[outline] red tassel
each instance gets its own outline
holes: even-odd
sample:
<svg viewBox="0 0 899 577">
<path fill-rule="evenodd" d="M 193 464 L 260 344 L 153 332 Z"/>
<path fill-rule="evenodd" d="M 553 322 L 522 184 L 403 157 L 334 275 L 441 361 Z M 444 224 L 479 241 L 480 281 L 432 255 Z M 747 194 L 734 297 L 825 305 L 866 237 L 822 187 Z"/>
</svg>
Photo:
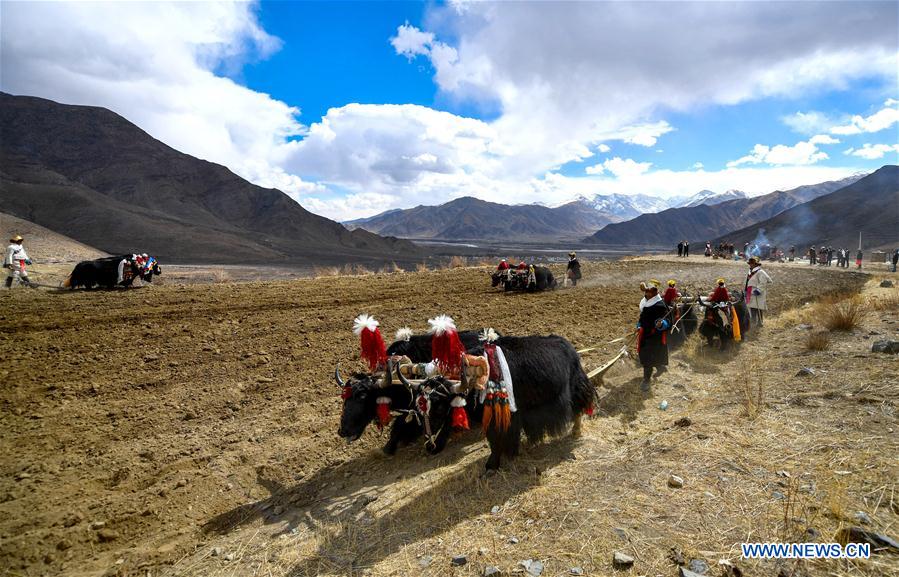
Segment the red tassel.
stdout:
<svg viewBox="0 0 899 577">
<path fill-rule="evenodd" d="M 360 337 L 361 343 L 361 357 L 367 361 L 372 372 L 386 365 L 387 358 L 386 347 L 379 329 L 374 330 L 364 329 L 361 333 Z"/>
<path fill-rule="evenodd" d="M 376 400 L 376 411 L 378 419 L 378 427 L 381 428 L 389 424 L 391 418 L 390 413 L 390 397 L 378 397 Z"/>
<path fill-rule="evenodd" d="M 343 390 L 341 394 L 341 398 L 344 400 L 351 398 L 352 394 L 352 387 L 349 385 L 343 386 Z"/>
<path fill-rule="evenodd" d="M 444 375 L 452 379 L 458 379 L 461 369 L 462 359 L 465 349 L 459 338 L 456 327 L 452 319 L 444 314 L 428 321 L 431 326 L 432 340 L 431 344 L 432 352 L 432 359 L 438 363 Z"/>
<path fill-rule="evenodd" d="M 454 407 L 452 414 L 452 427 L 457 430 L 466 430 L 470 429 L 466 411 L 465 411 L 464 407 Z"/>
<path fill-rule="evenodd" d="M 588 416 L 593 416 L 594 412 L 594 407 L 592 403 L 585 409 L 584 413 Z"/>
</svg>

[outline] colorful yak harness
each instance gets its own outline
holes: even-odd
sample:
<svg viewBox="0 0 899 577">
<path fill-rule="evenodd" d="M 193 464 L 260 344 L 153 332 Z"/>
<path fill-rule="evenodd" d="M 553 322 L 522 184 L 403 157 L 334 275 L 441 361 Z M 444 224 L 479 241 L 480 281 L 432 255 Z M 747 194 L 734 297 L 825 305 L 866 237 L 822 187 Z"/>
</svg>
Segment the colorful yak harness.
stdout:
<svg viewBox="0 0 899 577">
<path fill-rule="evenodd" d="M 482 426 L 484 433 L 492 426 L 501 431 L 507 430 L 511 422 L 511 413 L 517 412 L 511 375 L 507 362 L 501 348 L 490 341 L 484 347 L 486 357 L 489 368 L 489 374 L 486 385 L 481 391 L 479 399 L 484 406 L 484 411 L 482 421 Z"/>
</svg>

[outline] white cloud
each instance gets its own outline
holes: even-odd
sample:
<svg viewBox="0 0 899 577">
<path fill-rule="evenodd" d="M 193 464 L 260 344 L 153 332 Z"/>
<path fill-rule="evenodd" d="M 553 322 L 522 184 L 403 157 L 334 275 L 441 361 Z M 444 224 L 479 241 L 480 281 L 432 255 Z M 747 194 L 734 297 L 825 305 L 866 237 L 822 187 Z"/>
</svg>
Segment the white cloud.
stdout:
<svg viewBox="0 0 899 577">
<path fill-rule="evenodd" d="M 824 152 L 819 150 L 817 144 L 836 144 L 840 141 L 828 135 L 817 135 L 806 141 L 802 141 L 792 146 L 782 145 L 769 146 L 761 144 L 756 144 L 748 155 L 727 163 L 727 168 L 733 168 L 745 164 L 758 164 L 763 163 L 773 165 L 809 165 L 830 157 Z"/>
<path fill-rule="evenodd" d="M 407 23 L 398 27 L 396 36 L 389 40 L 398 54 L 411 58 L 417 55 L 428 55 L 430 52 L 430 46 L 434 40 L 434 35 L 431 33 L 424 32 L 413 26 L 411 26 Z"/>
<path fill-rule="evenodd" d="M 804 135 L 811 135 L 824 133 L 829 131 L 837 122 L 829 117 L 825 114 L 817 111 L 810 111 L 806 113 L 799 111 L 792 115 L 782 117 L 781 120 L 795 132 Z"/>
<path fill-rule="evenodd" d="M 240 2 L 159 4 L 130 2 L 104 3 L 8 3 L 3 4 L 0 62 L 3 71 L 0 86 L 6 92 L 41 96 L 65 103 L 101 106 L 114 110 L 158 139 L 183 152 L 226 165 L 237 173 L 261 183 L 284 183 L 287 177 L 280 165 L 296 144 L 286 138 L 303 133 L 304 128 L 296 119 L 300 110 L 213 73 L 212 69 L 237 70 L 248 60 L 266 57 L 280 48 L 280 40 L 267 34 L 257 23 L 254 4 Z M 298 189 L 297 177 L 289 177 L 289 188 Z"/>
<path fill-rule="evenodd" d="M 597 150 L 601 153 L 606 153 L 610 151 L 612 149 L 607 145 L 602 143 L 598 145 Z"/>
<path fill-rule="evenodd" d="M 441 91 L 455 99 L 489 102 L 503 113 L 493 124 L 504 147 L 511 151 L 504 164 L 509 173 L 524 177 L 528 171 L 539 173 L 578 158 L 579 146 L 600 142 L 628 127 L 656 125 L 660 110 L 690 111 L 708 105 L 727 105 L 770 97 L 793 98 L 826 89 L 845 90 L 857 79 L 877 77 L 894 85 L 897 62 L 896 6 L 891 3 L 791 3 L 769 2 L 658 3 L 652 11 L 639 10 L 629 3 L 546 2 L 542 3 L 466 2 L 464 10 L 437 6 L 430 10 L 423 29 L 434 34 L 433 46 L 452 37 L 451 57 L 437 59 L 433 49 L 429 57 L 435 70 L 434 79 Z M 621 140 L 652 147 L 661 133 L 643 132 Z"/>
<path fill-rule="evenodd" d="M 884 108 L 866 118 L 859 115 L 853 116 L 849 124 L 838 126 L 831 128 L 830 132 L 834 134 L 845 135 L 851 135 L 863 133 L 874 133 L 886 129 L 899 122 L 899 107 L 897 107 L 897 101 L 893 99 L 889 99 L 884 104 Z"/>
<path fill-rule="evenodd" d="M 704 164 L 701 162 L 697 162 L 691 167 L 698 170 L 699 170 L 704 168 Z"/>
<path fill-rule="evenodd" d="M 619 157 L 615 157 L 593 166 L 588 166 L 585 170 L 588 175 L 598 175 L 608 171 L 616 177 L 630 177 L 645 173 L 650 169 L 653 163 L 645 162 L 637 162 L 631 159 L 623 159 Z"/>
<path fill-rule="evenodd" d="M 887 154 L 891 152 L 899 154 L 899 144 L 875 144 L 865 143 L 862 148 L 850 148 L 845 151 L 844 154 L 864 158 L 869 160 L 873 160 L 882 158 Z"/>
</svg>

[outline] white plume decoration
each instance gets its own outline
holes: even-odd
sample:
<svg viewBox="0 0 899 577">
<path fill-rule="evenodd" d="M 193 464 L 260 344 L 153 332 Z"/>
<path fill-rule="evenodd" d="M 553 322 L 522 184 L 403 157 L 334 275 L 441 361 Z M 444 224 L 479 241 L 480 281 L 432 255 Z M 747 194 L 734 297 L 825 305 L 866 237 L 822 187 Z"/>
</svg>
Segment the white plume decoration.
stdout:
<svg viewBox="0 0 899 577">
<path fill-rule="evenodd" d="M 408 342 L 411 338 L 415 332 L 411 328 L 407 327 L 403 327 L 396 331 L 395 336 L 395 340 L 400 341 L 404 341 Z"/>
<path fill-rule="evenodd" d="M 440 336 L 449 331 L 453 332 L 457 331 L 456 326 L 452 318 L 447 315 L 438 315 L 437 317 L 428 320 L 430 327 L 429 333 Z"/>
<path fill-rule="evenodd" d="M 492 328 L 485 328 L 479 335 L 479 340 L 484 341 L 491 343 L 498 339 L 498 335 L 496 331 Z"/>
<path fill-rule="evenodd" d="M 375 331 L 379 325 L 379 323 L 373 316 L 366 314 L 361 314 L 354 319 L 353 331 L 356 336 L 360 336 L 363 330 L 367 329 L 371 331 Z"/>
</svg>

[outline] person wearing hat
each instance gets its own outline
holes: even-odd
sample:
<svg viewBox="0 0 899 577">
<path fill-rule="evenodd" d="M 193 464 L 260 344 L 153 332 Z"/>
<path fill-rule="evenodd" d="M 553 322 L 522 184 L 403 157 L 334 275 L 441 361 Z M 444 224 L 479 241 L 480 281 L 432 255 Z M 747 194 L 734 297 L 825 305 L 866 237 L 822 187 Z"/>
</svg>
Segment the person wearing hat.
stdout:
<svg viewBox="0 0 899 577">
<path fill-rule="evenodd" d="M 676 299 L 680 297 L 681 293 L 677 290 L 676 285 L 676 281 L 672 279 L 668 281 L 668 287 L 665 292 L 663 296 L 663 300 L 668 307 L 673 306 Z"/>
<path fill-rule="evenodd" d="M 18 279 L 27 286 L 35 286 L 28 277 L 26 266 L 33 263 L 25 251 L 23 244 L 24 239 L 19 235 L 14 235 L 10 240 L 10 245 L 8 246 L 4 262 L 4 266 L 9 272 L 5 284 L 6 288 L 11 288 L 14 280 Z"/>
<path fill-rule="evenodd" d="M 641 288 L 644 292 L 644 297 L 640 303 L 640 312 L 639 319 L 636 325 L 637 337 L 637 349 L 640 362 L 643 367 L 643 379 L 641 383 L 641 389 L 644 393 L 649 391 L 653 368 L 656 368 L 656 377 L 667 371 L 668 359 L 667 332 L 671 325 L 667 319 L 668 309 L 659 294 L 658 281 L 651 281 L 647 283 L 641 283 Z"/>
<path fill-rule="evenodd" d="M 717 286 L 709 296 L 709 301 L 716 303 L 730 303 L 730 297 L 723 277 L 716 280 Z M 723 328 L 731 325 L 730 319 L 723 308 L 718 307 L 715 309 L 718 314 Z M 751 257 L 749 261 L 757 260 L 757 257 Z"/>
<path fill-rule="evenodd" d="M 578 280 L 582 278 L 581 268 L 575 252 L 573 251 L 568 253 L 569 259 L 567 266 L 567 278 L 570 279 L 572 286 L 576 286 Z"/>
<path fill-rule="evenodd" d="M 767 285 L 773 282 L 771 278 L 761 267 L 760 261 L 756 258 L 752 258 L 748 262 L 750 269 L 744 286 L 747 304 L 750 312 L 750 326 L 754 325 L 759 327 L 763 327 L 763 315 L 767 308 L 766 300 L 767 292 Z"/>
</svg>

